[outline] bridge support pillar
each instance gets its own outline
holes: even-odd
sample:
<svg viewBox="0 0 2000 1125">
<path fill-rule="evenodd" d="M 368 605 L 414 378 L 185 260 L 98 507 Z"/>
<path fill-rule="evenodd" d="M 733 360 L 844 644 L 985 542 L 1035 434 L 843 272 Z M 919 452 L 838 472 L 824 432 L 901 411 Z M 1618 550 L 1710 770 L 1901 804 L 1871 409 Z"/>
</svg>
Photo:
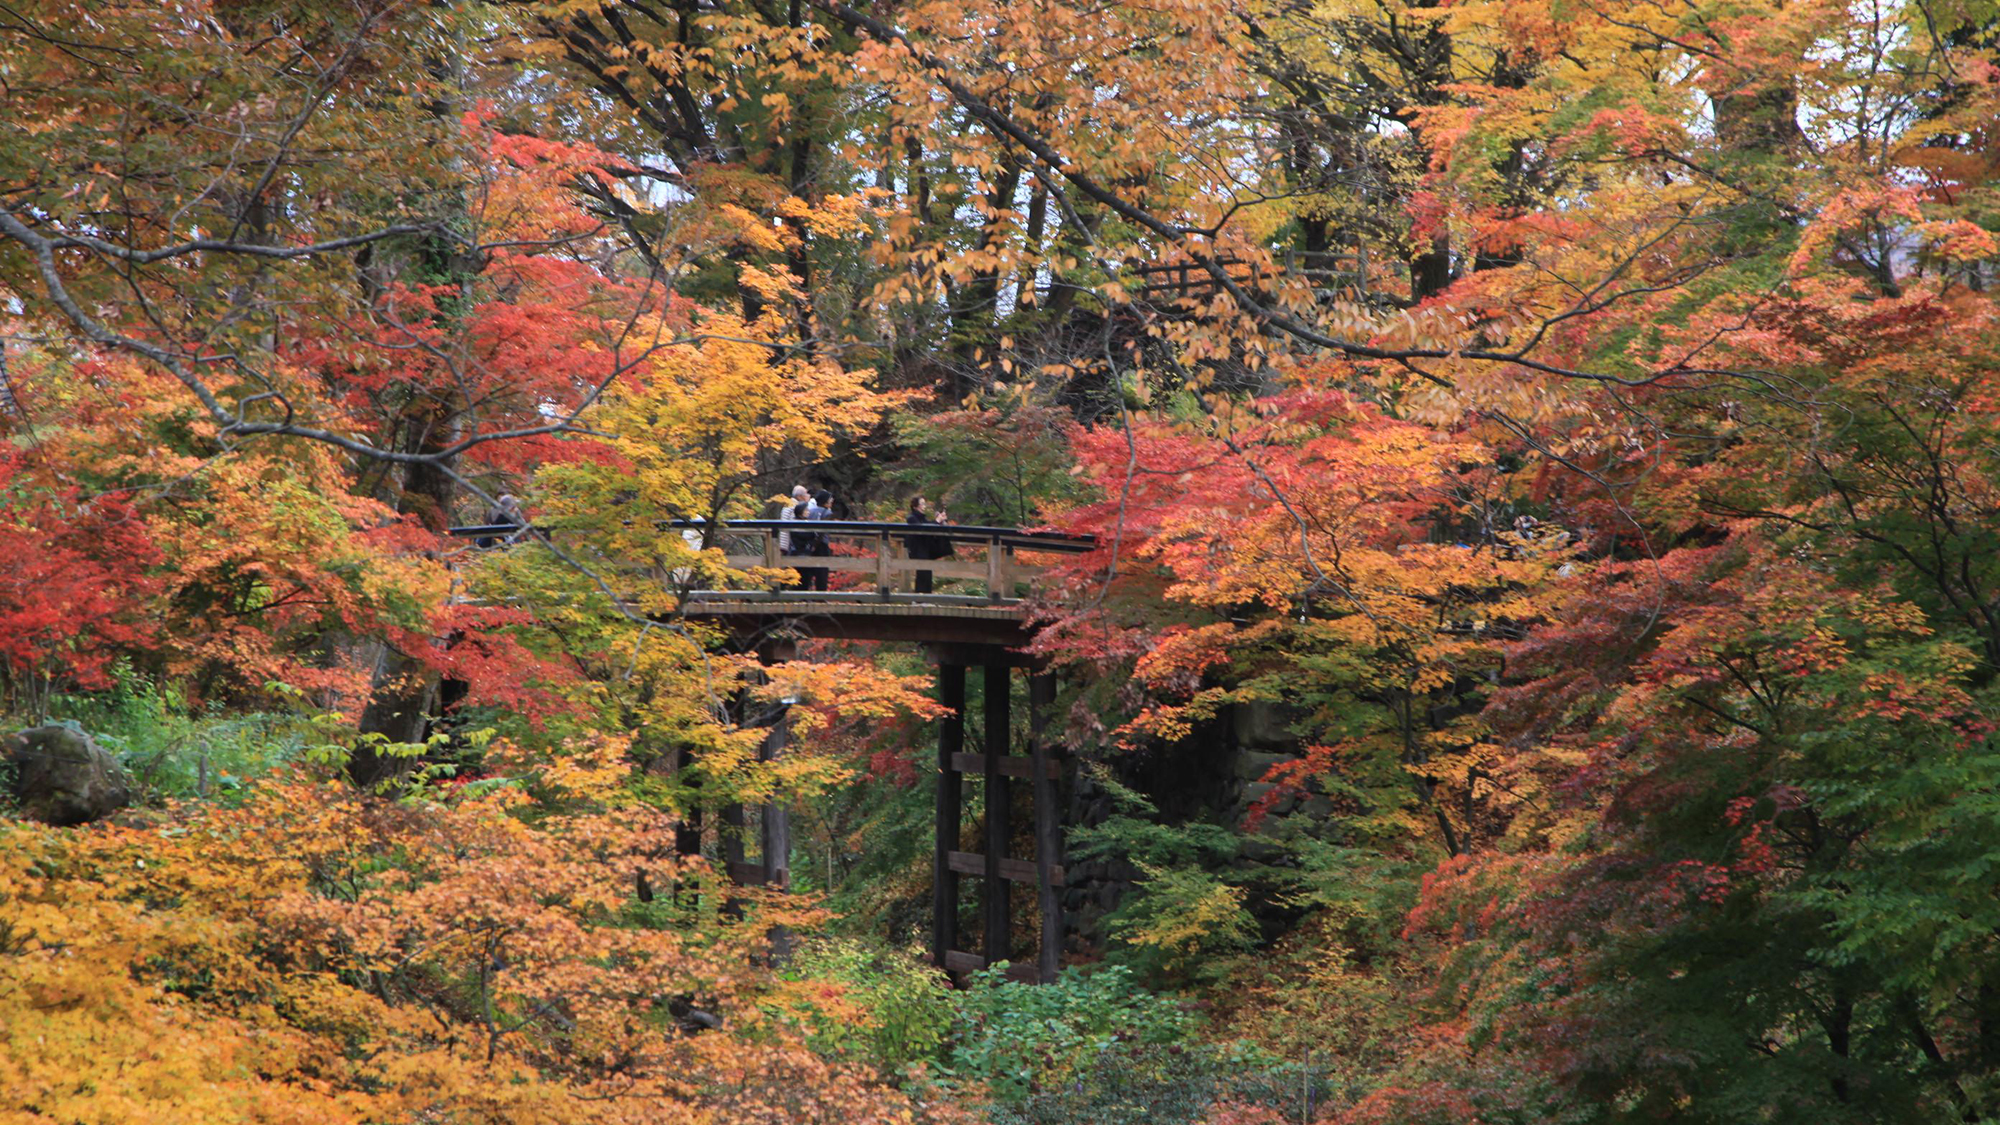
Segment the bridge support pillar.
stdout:
<svg viewBox="0 0 2000 1125">
<path fill-rule="evenodd" d="M 1035 823 L 1035 861 L 1040 917 L 1037 975 L 1042 984 L 1054 983 L 1058 972 L 1060 955 L 1065 936 L 1060 892 L 1056 885 L 1055 873 L 1064 856 L 1048 725 L 1055 705 L 1056 685 L 1054 674 L 1040 671 L 1029 676 L 1029 690 L 1032 782 Z"/>
<path fill-rule="evenodd" d="M 1065 931 L 1060 895 L 1065 878 L 1058 785 L 1060 770 L 1049 725 L 1057 688 L 1053 674 L 1034 671 L 1033 659 L 1002 646 L 934 645 L 930 652 L 938 668 L 938 700 L 947 710 L 938 727 L 932 944 L 934 962 L 955 976 L 1011 958 L 1015 899 L 1010 883 L 1033 883 L 1040 931 L 1034 962 L 1012 965 L 1008 975 L 1016 980 L 1051 982 L 1058 972 Z M 1030 752 L 1012 754 L 1012 676 L 1015 667 L 1028 667 Z M 1027 781 L 1033 809 L 1033 859 L 1014 858 L 1013 790 L 1009 781 Z M 985 808 L 979 852 L 962 851 L 964 783 L 970 774 L 981 782 Z M 962 879 L 967 875 L 980 879 L 978 952 L 961 949 L 960 907 Z M 967 670 L 975 665 L 981 669 L 983 737 L 978 752 L 966 753 Z"/>
<path fill-rule="evenodd" d="M 956 949 L 958 940 L 959 875 L 951 865 L 952 853 L 958 849 L 961 818 L 962 776 L 957 760 L 963 749 L 966 694 L 966 665 L 955 663 L 938 664 L 939 703 L 949 711 L 939 720 L 935 816 L 935 845 L 932 930 L 934 961 L 941 967 L 951 969 L 950 954 Z"/>
<path fill-rule="evenodd" d="M 1011 794 L 1002 770 L 1002 760 L 1009 754 L 1011 738 L 1011 669 L 1003 664 L 988 664 L 984 669 L 984 755 L 983 768 L 985 808 L 982 955 L 988 965 L 1009 958 L 1010 898 L 1008 882 L 1002 875 L 1002 864 L 1009 851 Z"/>
</svg>

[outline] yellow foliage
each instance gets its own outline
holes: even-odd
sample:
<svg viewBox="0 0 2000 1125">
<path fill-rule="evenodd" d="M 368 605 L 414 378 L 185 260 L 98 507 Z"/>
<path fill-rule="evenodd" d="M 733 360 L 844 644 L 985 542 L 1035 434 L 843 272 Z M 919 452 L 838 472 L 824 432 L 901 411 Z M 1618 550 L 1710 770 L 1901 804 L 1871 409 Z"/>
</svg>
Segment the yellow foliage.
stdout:
<svg viewBox="0 0 2000 1125">
<path fill-rule="evenodd" d="M 526 795 L 511 789 L 439 802 L 389 804 L 331 786 L 292 781 L 262 788 L 241 809 L 194 809 L 154 827 L 68 831 L 0 823 L 0 1121 L 8 1125 L 163 1123 L 529 1122 L 562 1125 L 784 1120 L 915 1121 L 915 1107 L 867 1078 L 815 1059 L 771 1017 L 824 999 L 807 985 L 777 982 L 755 964 L 768 925 L 811 923 L 811 908 L 739 888 L 747 916 L 728 923 L 709 910 L 643 905 L 645 884 L 712 894 L 699 863 L 677 869 L 665 824 L 647 812 L 592 803 L 524 818 Z M 725 1029 L 690 1036 L 672 1015 L 683 1002 L 723 1017 Z M 777 1081 L 785 1073 L 811 1075 L 805 1087 Z"/>
</svg>

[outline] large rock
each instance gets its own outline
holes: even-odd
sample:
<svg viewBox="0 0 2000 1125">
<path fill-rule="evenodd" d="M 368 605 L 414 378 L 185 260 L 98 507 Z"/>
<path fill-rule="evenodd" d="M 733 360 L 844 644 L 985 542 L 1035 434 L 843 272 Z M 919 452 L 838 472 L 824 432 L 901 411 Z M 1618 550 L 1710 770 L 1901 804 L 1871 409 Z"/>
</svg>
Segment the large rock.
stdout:
<svg viewBox="0 0 2000 1125">
<path fill-rule="evenodd" d="M 1240 748 L 1293 753 L 1299 752 L 1300 740 L 1292 729 L 1302 716 L 1298 708 L 1273 700 L 1250 700 L 1237 703 L 1230 709 L 1235 743 Z"/>
<path fill-rule="evenodd" d="M 117 761 L 84 732 L 65 726 L 49 725 L 27 729 L 0 741 L 0 755 L 10 766 L 14 793 L 25 815 L 52 825 L 67 826 L 91 822 L 127 805 L 132 797 L 129 777 Z"/>
<path fill-rule="evenodd" d="M 1245 782 L 1261 782 L 1272 767 L 1299 760 L 1300 754 L 1245 750 L 1240 750 L 1231 755 L 1231 767 L 1234 775 Z"/>
</svg>

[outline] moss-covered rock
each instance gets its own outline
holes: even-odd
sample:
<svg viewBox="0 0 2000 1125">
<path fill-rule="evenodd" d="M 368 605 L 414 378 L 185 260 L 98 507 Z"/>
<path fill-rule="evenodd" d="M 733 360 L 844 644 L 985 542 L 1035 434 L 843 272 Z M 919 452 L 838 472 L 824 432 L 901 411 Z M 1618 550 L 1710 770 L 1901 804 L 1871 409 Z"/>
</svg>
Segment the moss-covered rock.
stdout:
<svg viewBox="0 0 2000 1125">
<path fill-rule="evenodd" d="M 13 790 L 23 814 L 52 825 L 67 826 L 97 820 L 127 805 L 132 797 L 130 779 L 120 764 L 85 732 L 64 725 L 32 727 L 0 740 L 0 757 L 9 763 Z"/>
</svg>

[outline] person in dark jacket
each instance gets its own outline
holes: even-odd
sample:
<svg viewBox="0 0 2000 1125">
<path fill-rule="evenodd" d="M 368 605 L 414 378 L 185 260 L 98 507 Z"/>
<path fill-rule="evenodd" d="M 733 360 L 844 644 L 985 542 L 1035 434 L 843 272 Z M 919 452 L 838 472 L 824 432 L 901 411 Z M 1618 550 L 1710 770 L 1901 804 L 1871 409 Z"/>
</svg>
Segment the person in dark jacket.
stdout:
<svg viewBox="0 0 2000 1125">
<path fill-rule="evenodd" d="M 953 551 L 948 539 L 936 535 L 912 535 L 907 538 L 908 556 L 913 559 L 934 560 L 952 557 Z M 948 517 L 942 509 L 934 515 L 930 512 L 925 497 L 917 496 L 911 500 L 906 522 L 915 525 L 944 523 Z M 920 569 L 915 576 L 915 593 L 932 593 L 934 585 L 933 571 Z"/>
<path fill-rule="evenodd" d="M 511 527 L 515 529 L 503 539 L 491 536 L 480 537 L 475 542 L 478 547 L 489 548 L 512 542 L 521 535 L 526 526 L 526 518 L 521 509 L 519 499 L 510 494 L 501 494 L 496 498 L 495 505 L 487 512 L 486 525 L 498 527 Z"/>
<path fill-rule="evenodd" d="M 821 490 L 813 496 L 802 518 L 813 521 L 823 521 L 832 517 L 832 496 L 829 490 Z M 821 566 L 801 569 L 802 589 L 827 592 L 830 573 L 829 568 Z M 831 548 L 829 539 L 825 531 L 804 533 L 802 537 L 806 540 L 804 553 L 816 557 L 831 557 Z"/>
</svg>

